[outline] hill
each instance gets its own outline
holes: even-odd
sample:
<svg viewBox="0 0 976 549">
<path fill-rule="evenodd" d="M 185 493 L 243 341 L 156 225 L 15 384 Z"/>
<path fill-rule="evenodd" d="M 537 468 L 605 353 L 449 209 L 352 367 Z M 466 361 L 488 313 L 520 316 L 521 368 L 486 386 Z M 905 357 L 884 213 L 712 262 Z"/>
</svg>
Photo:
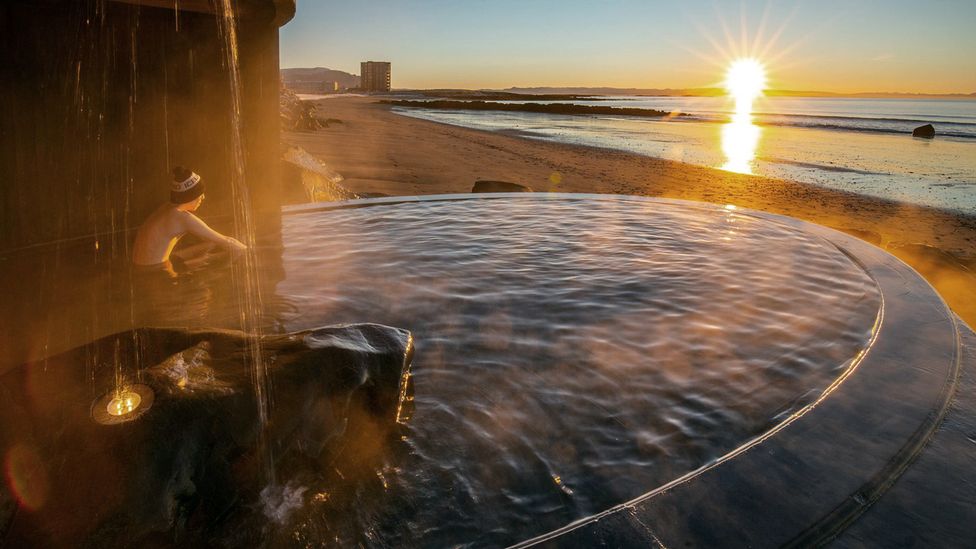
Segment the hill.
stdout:
<svg viewBox="0 0 976 549">
<path fill-rule="evenodd" d="M 340 88 L 357 88 L 360 84 L 360 76 L 345 72 L 322 67 L 316 67 L 314 68 L 289 68 L 280 70 L 281 77 L 287 86 L 291 87 L 299 83 L 306 83 L 337 82 Z"/>
</svg>

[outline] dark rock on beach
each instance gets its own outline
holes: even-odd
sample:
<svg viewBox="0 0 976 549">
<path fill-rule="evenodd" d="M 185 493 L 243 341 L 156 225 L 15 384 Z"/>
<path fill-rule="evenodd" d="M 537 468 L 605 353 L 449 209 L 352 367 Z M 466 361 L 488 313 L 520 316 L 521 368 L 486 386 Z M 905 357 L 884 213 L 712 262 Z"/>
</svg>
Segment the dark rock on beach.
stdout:
<svg viewBox="0 0 976 549">
<path fill-rule="evenodd" d="M 516 192 L 533 192 L 530 187 L 515 183 L 505 181 L 483 180 L 477 180 L 471 191 L 473 193 L 493 193 Z"/>
<path fill-rule="evenodd" d="M 256 545 L 256 536 L 314 496 L 299 487 L 311 481 L 338 489 L 383 456 L 385 445 L 396 441 L 412 355 L 410 332 L 373 323 L 330 327 L 260 338 L 261 352 L 274 397 L 266 428 L 261 428 L 250 363 L 254 340 L 239 332 L 141 329 L 114 335 L 51 358 L 23 365 L 0 377 L 0 438 L 5 449 L 10 481 L 0 491 L 0 534 L 9 546 L 100 546 L 186 543 L 203 546 L 220 539 L 222 545 Z M 146 410 L 134 420 L 105 425 L 95 420 L 112 417 L 104 412 L 104 395 L 114 394 L 115 366 L 122 362 L 128 387 L 140 389 Z"/>
<path fill-rule="evenodd" d="M 931 138 L 935 138 L 935 130 L 932 124 L 927 124 L 922 126 L 915 128 L 912 133 L 912 137 Z"/>
</svg>

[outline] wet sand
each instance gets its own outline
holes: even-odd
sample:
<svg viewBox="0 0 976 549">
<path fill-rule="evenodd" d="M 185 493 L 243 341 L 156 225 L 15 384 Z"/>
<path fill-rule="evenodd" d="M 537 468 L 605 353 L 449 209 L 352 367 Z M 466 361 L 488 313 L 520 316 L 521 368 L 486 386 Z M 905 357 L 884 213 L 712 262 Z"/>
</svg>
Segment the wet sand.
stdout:
<svg viewBox="0 0 976 549">
<path fill-rule="evenodd" d="M 976 216 L 864 196 L 788 181 L 746 175 L 612 150 L 545 142 L 509 134 L 469 129 L 396 115 L 372 98 L 347 96 L 316 101 L 317 117 L 342 120 L 316 132 L 284 132 L 284 142 L 302 147 L 344 176 L 343 186 L 356 193 L 379 193 L 395 196 L 469 192 L 476 179 L 511 181 L 529 186 L 536 192 L 607 193 L 675 198 L 739 206 L 787 215 L 844 231 L 885 249 L 915 268 L 937 289 L 952 309 L 972 327 L 976 324 Z"/>
</svg>

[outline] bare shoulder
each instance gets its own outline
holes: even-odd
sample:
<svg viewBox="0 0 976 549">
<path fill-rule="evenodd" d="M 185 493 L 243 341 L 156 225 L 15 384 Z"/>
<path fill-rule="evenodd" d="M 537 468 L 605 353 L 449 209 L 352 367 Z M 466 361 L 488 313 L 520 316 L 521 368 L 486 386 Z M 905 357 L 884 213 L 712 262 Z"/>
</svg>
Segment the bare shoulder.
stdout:
<svg viewBox="0 0 976 549">
<path fill-rule="evenodd" d="M 199 217 L 197 217 L 194 213 L 178 209 L 173 209 L 173 218 L 178 220 L 183 226 L 191 226 L 206 225 Z"/>
<path fill-rule="evenodd" d="M 151 213 L 146 219 L 141 227 L 142 230 L 166 230 L 167 227 L 172 227 L 174 224 L 179 223 L 179 217 L 174 215 L 175 209 L 166 204 L 164 204 Z"/>
</svg>

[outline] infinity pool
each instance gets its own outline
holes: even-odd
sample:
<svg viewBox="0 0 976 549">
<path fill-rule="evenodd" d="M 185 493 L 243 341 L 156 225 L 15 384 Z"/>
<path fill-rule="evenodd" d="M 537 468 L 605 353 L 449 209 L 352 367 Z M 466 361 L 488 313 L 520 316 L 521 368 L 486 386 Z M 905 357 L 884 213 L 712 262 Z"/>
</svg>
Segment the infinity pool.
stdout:
<svg viewBox="0 0 976 549">
<path fill-rule="evenodd" d="M 869 344 L 882 303 L 876 284 L 856 262 L 819 236 L 729 207 L 615 197 L 540 196 L 361 201 L 354 206 L 295 209 L 283 218 L 283 278 L 276 287 L 277 321 L 287 331 L 346 322 L 375 322 L 410 329 L 415 339 L 413 411 L 399 444 L 375 466 L 375 473 L 336 493 L 333 487 L 307 484 L 308 503 L 275 528 L 282 540 L 429 546 L 496 546 L 515 543 L 619 504 L 710 462 L 764 432 L 819 396 Z"/>
</svg>

